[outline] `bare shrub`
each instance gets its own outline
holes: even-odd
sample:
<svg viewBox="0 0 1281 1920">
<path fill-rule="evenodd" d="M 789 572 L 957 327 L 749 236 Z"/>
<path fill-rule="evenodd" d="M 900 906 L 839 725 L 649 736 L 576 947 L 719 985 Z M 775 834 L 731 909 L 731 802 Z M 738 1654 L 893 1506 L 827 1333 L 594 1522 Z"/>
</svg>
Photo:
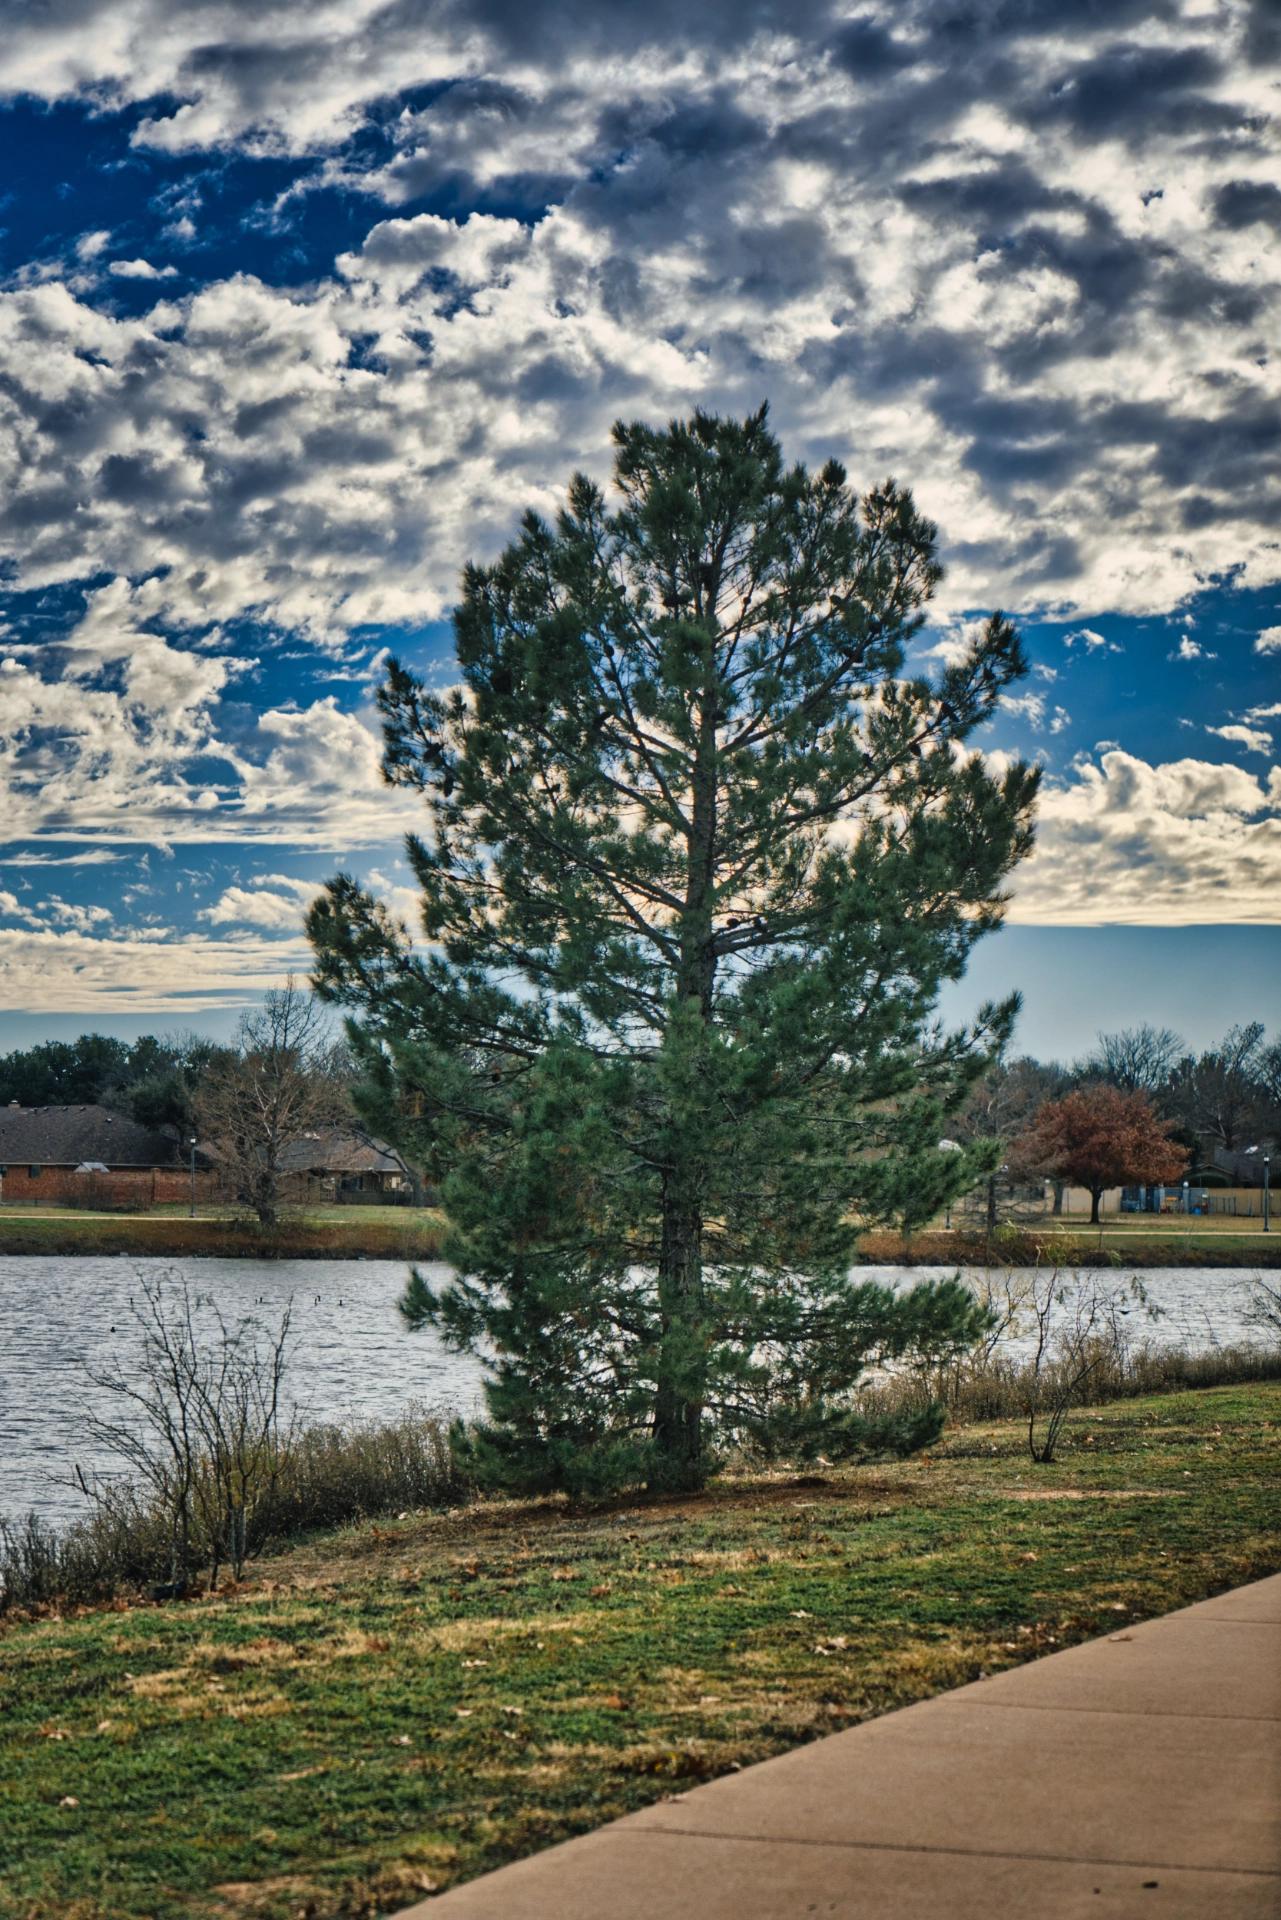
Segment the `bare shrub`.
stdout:
<svg viewBox="0 0 1281 1920">
<path fill-rule="evenodd" d="M 454 1507 L 470 1498 L 471 1487 L 454 1462 L 448 1422 L 416 1409 L 391 1422 L 297 1428 L 276 1476 L 246 1519 L 246 1550 L 251 1557 L 282 1549 L 303 1535 L 393 1513 Z M 32 1514 L 19 1524 L 0 1521 L 0 1611 L 60 1604 L 87 1604 L 141 1591 L 158 1600 L 179 1596 L 184 1584 L 172 1576 L 172 1515 L 169 1503 L 146 1486 L 101 1481 L 89 1513 L 64 1530 L 55 1532 Z"/>
<path fill-rule="evenodd" d="M 993 1315 L 990 1332 L 966 1353 L 927 1373 L 903 1369 L 889 1373 L 863 1390 L 859 1405 L 869 1414 L 883 1415 L 930 1398 L 944 1403 L 951 1426 L 1027 1417 L 1034 1405 L 1044 1419 L 1056 1400 L 1071 1408 L 1150 1394 L 1199 1389 L 1281 1378 L 1281 1341 L 1219 1345 L 1212 1341 L 1205 1351 L 1161 1345 L 1130 1334 L 1137 1304 L 1141 1321 L 1150 1311 L 1140 1289 L 1128 1285 L 1096 1288 L 1096 1323 L 1080 1352 L 1065 1354 L 1060 1335 L 1071 1331 L 1065 1301 L 1059 1298 L 1073 1284 L 1048 1273 L 1038 1280 L 997 1270 L 977 1283 L 980 1297 Z M 1009 1342 L 1033 1331 L 1035 1286 L 1050 1322 L 1029 1357 L 1009 1349 Z M 1255 1323 L 1265 1331 L 1278 1323 L 1268 1321 L 1256 1287 Z M 1281 1290 L 1265 1282 L 1261 1291 L 1281 1297 Z M 1054 1437 L 1057 1444 L 1064 1423 L 1061 1417 Z M 1088 1298 L 1082 1325 L 1089 1319 Z"/>
<path fill-rule="evenodd" d="M 277 1483 L 293 1444 L 294 1420 L 284 1416 L 281 1396 L 292 1318 L 288 1306 L 270 1334 L 250 1315 L 230 1326 L 210 1296 L 203 1301 L 204 1324 L 198 1325 L 198 1307 L 183 1276 L 139 1276 L 140 1304 L 131 1299 L 130 1310 L 140 1335 L 139 1350 L 126 1369 L 118 1365 L 89 1377 L 121 1410 L 113 1417 L 88 1414 L 83 1429 L 99 1453 L 120 1464 L 122 1479 L 100 1473 L 90 1482 L 78 1473 L 78 1485 L 104 1517 L 140 1499 L 167 1527 L 169 1585 L 183 1588 L 198 1568 L 208 1566 L 211 1591 L 224 1564 L 239 1578 L 244 1570 L 256 1508 Z"/>
<path fill-rule="evenodd" d="M 1246 1313 L 1246 1319 L 1272 1343 L 1281 1345 L 1281 1284 L 1257 1274 L 1252 1279 L 1250 1297 Z"/>
<path fill-rule="evenodd" d="M 1057 1269 L 1047 1276 L 1035 1275 L 1030 1293 L 1035 1345 L 1025 1376 L 1028 1450 L 1034 1463 L 1052 1463 L 1071 1410 L 1097 1389 L 1099 1375 L 1106 1371 L 1124 1370 L 1130 1344 L 1121 1320 L 1137 1306 L 1155 1316 L 1137 1277 L 1119 1285 L 1105 1286 L 1093 1277 L 1088 1284 L 1064 1285 Z"/>
</svg>

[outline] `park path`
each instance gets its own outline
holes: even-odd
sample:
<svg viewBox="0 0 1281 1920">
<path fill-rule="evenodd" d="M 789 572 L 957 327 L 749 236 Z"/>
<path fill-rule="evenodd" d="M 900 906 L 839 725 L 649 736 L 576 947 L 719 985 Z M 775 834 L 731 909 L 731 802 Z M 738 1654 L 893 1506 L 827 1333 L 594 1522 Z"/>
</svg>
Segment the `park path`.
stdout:
<svg viewBox="0 0 1281 1920">
<path fill-rule="evenodd" d="M 705 1785 L 413 1907 L 400 1920 L 883 1920 L 1145 1920 L 1277 1920 L 1281 1913 L 1281 1574 L 898 1711 Z"/>
</svg>

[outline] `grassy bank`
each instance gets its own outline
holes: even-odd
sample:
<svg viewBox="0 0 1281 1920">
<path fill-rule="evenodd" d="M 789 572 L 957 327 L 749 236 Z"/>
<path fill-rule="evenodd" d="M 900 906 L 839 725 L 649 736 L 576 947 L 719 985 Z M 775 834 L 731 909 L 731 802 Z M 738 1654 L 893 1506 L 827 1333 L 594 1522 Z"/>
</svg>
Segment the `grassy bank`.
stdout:
<svg viewBox="0 0 1281 1920">
<path fill-rule="evenodd" d="M 434 1210 L 337 1208 L 287 1221 L 268 1233 L 241 1218 L 211 1215 L 192 1218 L 176 1214 L 118 1215 L 78 1212 L 0 1212 L 0 1255 L 78 1256 L 91 1254 L 172 1257 L 212 1256 L 279 1259 L 324 1258 L 428 1259 L 437 1256 L 442 1234 L 442 1219 Z"/>
<path fill-rule="evenodd" d="M 487 1507 L 347 1529 L 264 1563 L 238 1591 L 210 1600 L 10 1625 L 0 1637 L 0 1911 L 39 1920 L 221 1920 L 374 1915 L 731 1767 L 1141 1616 L 1162 1611 L 1281 1567 L 1281 1518 L 1276 1507 L 1281 1385 L 1259 1384 L 1135 1400 L 1080 1416 L 1055 1467 L 1031 1468 L 1014 1424 L 961 1428 L 926 1460 L 825 1475 L 729 1482 L 705 1497 L 576 1516 L 555 1505 Z"/>
<path fill-rule="evenodd" d="M 149 1255 L 172 1257 L 211 1255 L 256 1258 L 433 1258 L 438 1254 L 443 1231 L 443 1217 L 434 1210 L 338 1207 L 302 1215 L 268 1234 L 227 1213 L 205 1212 L 193 1220 L 177 1209 L 125 1215 L 50 1209 L 42 1210 L 0 1208 L 0 1255 Z M 857 1250 L 860 1263 L 986 1267 L 1043 1264 L 1088 1267 L 1204 1266 L 1255 1270 L 1281 1268 L 1281 1231 L 1264 1236 L 1257 1225 L 1238 1232 L 1228 1223 L 1196 1227 L 1108 1225 L 1100 1242 L 1099 1230 L 1076 1224 L 1048 1225 L 1033 1230 L 1001 1229 L 990 1241 L 980 1232 L 927 1230 L 905 1242 L 900 1234 L 873 1231 L 864 1235 Z"/>
<path fill-rule="evenodd" d="M 981 1232 L 927 1230 L 915 1235 L 906 1244 L 900 1235 L 870 1231 L 860 1240 L 859 1257 L 863 1263 L 899 1263 L 924 1266 L 1002 1267 L 1032 1265 L 1136 1270 L 1187 1266 L 1255 1270 L 1281 1268 L 1281 1229 L 1265 1236 L 1258 1227 L 1239 1232 L 1215 1226 L 1190 1231 L 1182 1227 L 1107 1225 L 1101 1238 L 1097 1228 L 1072 1224 L 1056 1226 L 1049 1223 L 1035 1228 L 1002 1228 L 989 1240 Z"/>
</svg>

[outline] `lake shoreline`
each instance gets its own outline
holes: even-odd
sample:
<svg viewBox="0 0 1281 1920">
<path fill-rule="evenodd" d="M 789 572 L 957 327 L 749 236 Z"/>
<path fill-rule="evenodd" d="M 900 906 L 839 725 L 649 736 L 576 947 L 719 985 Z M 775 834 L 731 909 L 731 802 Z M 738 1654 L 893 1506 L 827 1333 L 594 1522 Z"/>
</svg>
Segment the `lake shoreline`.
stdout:
<svg viewBox="0 0 1281 1920">
<path fill-rule="evenodd" d="M 439 1258 L 446 1223 L 435 1211 L 406 1218 L 403 1213 L 386 1221 L 285 1222 L 268 1234 L 246 1221 L 172 1217 L 0 1216 L 0 1257 L 74 1257 L 83 1255 L 264 1260 L 427 1260 Z M 1274 1235 L 1113 1230 L 1100 1247 L 1096 1231 L 999 1230 L 990 1243 L 983 1234 L 921 1232 L 906 1243 L 899 1234 L 873 1230 L 863 1236 L 852 1263 L 861 1266 L 892 1264 L 925 1268 L 1000 1268 L 1048 1264 L 1076 1268 L 1206 1267 L 1245 1271 L 1281 1268 L 1281 1229 Z"/>
</svg>

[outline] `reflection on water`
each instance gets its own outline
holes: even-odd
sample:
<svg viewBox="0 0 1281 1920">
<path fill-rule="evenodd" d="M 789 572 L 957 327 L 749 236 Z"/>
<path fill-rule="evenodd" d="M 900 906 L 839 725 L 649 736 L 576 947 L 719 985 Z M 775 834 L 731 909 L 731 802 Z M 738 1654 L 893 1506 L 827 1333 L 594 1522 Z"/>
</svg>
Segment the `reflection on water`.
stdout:
<svg viewBox="0 0 1281 1920">
<path fill-rule="evenodd" d="M 79 1509 L 79 1499 L 48 1477 L 96 1465 L 81 1430 L 85 1407 L 105 1401 L 86 1381 L 86 1369 L 127 1361 L 138 1345 L 128 1306 L 140 1273 L 173 1272 L 172 1261 L 103 1257 L 0 1258 L 0 1515 L 16 1517 L 33 1507 L 52 1522 L 65 1521 Z M 469 1413 L 478 1405 L 479 1371 L 473 1360 L 448 1353 L 431 1332 L 409 1334 L 395 1309 L 408 1272 L 404 1262 L 193 1259 L 183 1263 L 191 1290 L 214 1294 L 229 1324 L 252 1312 L 270 1329 L 291 1300 L 295 1341 L 287 1383 L 292 1400 L 316 1420 L 388 1417 L 416 1402 L 443 1411 Z M 1141 1279 L 1162 1317 L 1150 1323 L 1140 1310 L 1132 1315 L 1136 1338 L 1201 1349 L 1250 1337 L 1243 1315 L 1251 1276 L 1230 1269 L 1150 1269 Z M 907 1284 L 930 1277 L 930 1270 L 867 1266 L 857 1277 Z M 1123 1271 L 1096 1276 L 1109 1289 L 1124 1278 Z M 444 1266 L 426 1264 L 429 1277 L 444 1277 Z"/>
</svg>

